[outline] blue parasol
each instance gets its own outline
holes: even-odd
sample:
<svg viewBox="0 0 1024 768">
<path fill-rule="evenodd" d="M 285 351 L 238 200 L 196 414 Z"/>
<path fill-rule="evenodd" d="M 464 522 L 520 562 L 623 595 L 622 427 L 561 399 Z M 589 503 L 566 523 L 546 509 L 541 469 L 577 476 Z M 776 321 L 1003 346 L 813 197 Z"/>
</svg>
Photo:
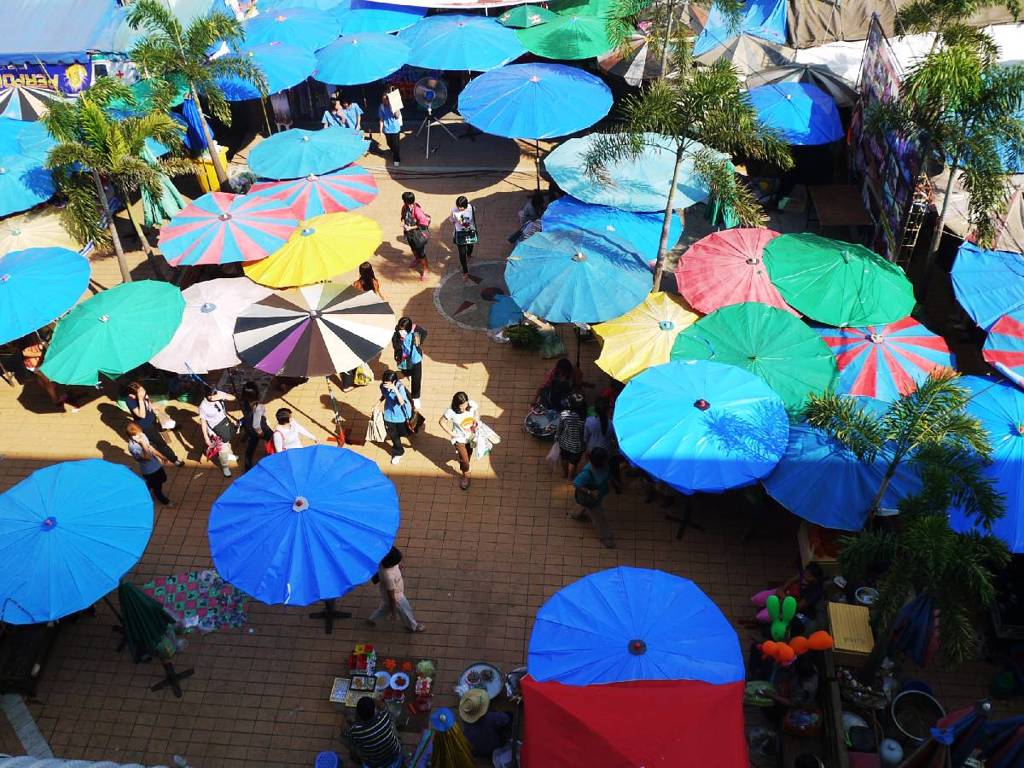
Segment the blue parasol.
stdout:
<svg viewBox="0 0 1024 768">
<path fill-rule="evenodd" d="M 0 343 L 5 343 L 41 328 L 61 315 L 76 303 L 88 286 L 91 270 L 88 260 L 78 253 L 64 248 L 51 247 L 25 249 L 0 256 Z"/>
<path fill-rule="evenodd" d="M 588 204 L 568 195 L 551 202 L 542 216 L 543 229 L 548 230 L 583 230 L 596 233 L 610 233 L 630 243 L 645 258 L 654 261 L 657 257 L 664 217 L 664 213 L 637 213 L 601 205 Z M 682 224 L 678 216 L 672 214 L 667 248 L 672 248 L 682 235 Z"/>
<path fill-rule="evenodd" d="M 488 329 L 500 329 L 521 322 L 524 318 L 523 312 L 511 297 L 503 294 L 496 294 L 489 312 L 488 323 Z"/>
<path fill-rule="evenodd" d="M 249 153 L 249 166 L 255 175 L 270 179 L 290 179 L 327 173 L 343 167 L 362 157 L 370 146 L 361 133 L 340 126 L 318 130 L 290 129 L 274 135 L 263 141 Z"/>
<path fill-rule="evenodd" d="M 983 249 L 972 243 L 964 241 L 960 246 L 951 270 L 952 283 L 955 295 L 960 305 L 981 329 L 988 330 L 1002 315 L 1024 308 L 1024 255 L 1007 251 Z"/>
<path fill-rule="evenodd" d="M 56 189 L 51 172 L 43 167 L 44 159 L 20 154 L 0 154 L 0 216 L 27 210 L 47 200 L 55 194 Z M 0 122 L 7 122 L 7 119 L 0 119 Z M 36 123 L 24 123 L 30 125 Z"/>
<path fill-rule="evenodd" d="M 393 35 L 380 33 L 355 33 L 340 37 L 317 53 L 317 68 L 313 75 L 314 79 L 327 84 L 350 85 L 370 83 L 388 76 L 402 67 L 408 60 L 410 53 L 409 47 Z"/>
<path fill-rule="evenodd" d="M 342 4 L 344 0 L 260 0 L 259 5 L 259 9 L 261 13 L 266 13 L 269 11 L 294 8 L 306 8 L 316 10 L 332 10 Z"/>
<path fill-rule="evenodd" d="M 978 419 L 989 435 L 992 447 L 992 462 L 985 467 L 985 473 L 994 483 L 996 491 L 1004 496 L 1006 515 L 992 523 L 992 534 L 1002 539 L 1013 553 L 1024 553 L 1024 391 L 1000 379 L 966 375 L 956 382 L 973 393 L 967 407 L 968 413 Z M 954 530 L 965 532 L 974 528 L 974 522 L 959 509 L 951 509 L 950 524 Z"/>
<path fill-rule="evenodd" d="M 632 212 L 663 212 L 666 206 L 675 158 L 675 145 L 673 139 L 648 132 L 645 136 L 645 148 L 637 158 L 628 158 L 611 163 L 607 169 L 607 178 L 597 178 L 583 172 L 584 158 L 590 149 L 595 134 L 565 141 L 545 158 L 544 167 L 561 189 L 583 202 L 613 207 Z M 704 146 L 695 141 L 689 141 L 676 186 L 674 208 L 683 209 L 708 198 L 709 192 L 706 184 L 694 170 L 694 157 Z"/>
<path fill-rule="evenodd" d="M 528 665 L 532 677 L 537 681 L 579 686 L 643 680 L 689 680 L 720 684 L 742 681 L 745 672 L 737 634 L 719 608 L 694 582 L 662 571 L 620 567 L 593 573 L 559 590 L 543 605 L 537 615 L 529 642 Z"/>
<path fill-rule="evenodd" d="M 874 497 L 881 485 L 891 453 L 881 452 L 875 462 L 869 465 L 859 460 L 854 453 L 819 429 L 803 423 L 791 425 L 787 448 L 777 467 L 762 481 L 768 494 L 791 512 L 808 521 L 826 528 L 853 531 L 863 528 Z M 905 462 L 900 464 L 881 503 L 882 509 L 895 509 L 900 500 L 919 491 L 921 483 L 916 471 Z M 880 415 L 885 412 L 889 404 L 872 398 L 858 397 L 856 402 Z"/>
<path fill-rule="evenodd" d="M 335 11 L 342 35 L 370 32 L 379 33 L 387 33 L 396 32 L 410 27 L 426 15 L 428 8 L 373 2 L 369 0 L 341 0 Z"/>
<path fill-rule="evenodd" d="M 792 145 L 820 145 L 839 140 L 844 134 L 835 101 L 819 87 L 811 83 L 795 82 L 780 82 L 751 89 L 748 93 L 751 102 L 762 122 L 780 133 L 783 139 Z"/>
<path fill-rule="evenodd" d="M 375 463 L 345 448 L 312 446 L 269 455 L 236 481 L 214 502 L 208 528 L 211 551 L 216 568 L 224 579 L 266 604 L 304 605 L 341 596 L 370 579 L 384 555 L 390 550 L 399 524 L 398 496 L 394 486 L 380 471 Z"/>
<path fill-rule="evenodd" d="M 616 402 L 614 424 L 621 450 L 633 464 L 684 493 L 717 492 L 750 484 L 767 475 L 785 452 L 789 430 L 788 418 L 782 401 L 762 379 L 737 367 L 709 361 L 673 361 L 647 369 L 630 380 Z"/>
<path fill-rule="evenodd" d="M 331 42 L 340 34 L 339 26 L 333 11 L 291 7 L 272 10 L 263 12 L 243 24 L 246 44 L 250 46 L 266 44 L 275 42 L 311 51 L 315 51 Z"/>
<path fill-rule="evenodd" d="M 276 93 L 301 83 L 312 74 L 316 66 L 316 59 L 313 53 L 305 49 L 276 42 L 243 47 L 238 52 L 226 55 L 250 58 L 262 72 L 266 80 L 268 94 Z M 261 97 L 259 89 L 251 83 L 234 77 L 226 77 L 218 80 L 217 84 L 221 87 L 228 101 L 243 101 Z"/>
<path fill-rule="evenodd" d="M 517 245 L 508 259 L 504 277 L 514 300 L 522 309 L 552 322 L 574 322 L 595 323 L 618 317 L 639 304 L 650 291 L 651 272 L 645 261 L 622 239 L 606 233 L 555 231 L 541 231 Z"/>
<path fill-rule="evenodd" d="M 16 624 L 27 624 L 53 621 L 86 608 L 117 587 L 120 577 L 139 560 L 149 540 L 153 522 L 153 505 L 146 484 L 128 468 L 98 459 L 57 463 L 39 470 L 0 495 L 0 556 L 5 564 L 0 573 L 0 621 Z"/>
<path fill-rule="evenodd" d="M 48 151 L 57 144 L 42 121 L 36 121 L 0 120 L 0 155 L 21 155 L 28 159 L 39 160 L 38 165 L 42 166 Z"/>
<path fill-rule="evenodd" d="M 489 71 L 474 79 L 463 91 L 459 98 L 459 111 L 470 124 L 487 133 L 510 138 L 527 139 L 551 138 L 577 132 L 592 125 L 607 114 L 612 104 L 611 91 L 599 78 L 578 68 L 558 64 L 532 63 L 510 65 Z"/>
<path fill-rule="evenodd" d="M 494 18 L 456 14 L 440 14 L 422 19 L 412 26 L 400 32 L 398 37 L 409 45 L 411 50 L 409 64 L 426 69 L 476 71 L 487 71 L 503 65 L 521 56 L 525 51 L 514 31 L 503 26 Z"/>
</svg>

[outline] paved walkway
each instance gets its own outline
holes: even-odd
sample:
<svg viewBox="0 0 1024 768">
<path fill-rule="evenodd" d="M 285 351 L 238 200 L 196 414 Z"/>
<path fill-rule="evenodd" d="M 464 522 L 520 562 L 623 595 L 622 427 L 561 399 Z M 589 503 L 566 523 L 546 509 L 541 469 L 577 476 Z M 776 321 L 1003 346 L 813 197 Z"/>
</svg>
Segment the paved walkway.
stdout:
<svg viewBox="0 0 1024 768">
<path fill-rule="evenodd" d="M 381 221 L 385 239 L 373 261 L 385 293 L 397 311 L 428 327 L 423 402 L 427 428 L 399 466 L 391 466 L 384 448 L 370 444 L 355 449 L 377 462 L 398 486 L 403 517 L 396 544 L 403 550 L 408 596 L 429 631 L 412 636 L 393 624 L 370 629 L 361 621 L 375 606 L 377 594 L 372 584 L 359 588 L 341 602 L 357 615 L 328 634 L 306 618 L 307 609 L 252 604 L 246 628 L 190 635 L 176 663 L 197 670 L 184 684 L 184 698 L 148 690 L 161 674 L 157 664 L 136 665 L 116 650 L 112 613 L 101 603 L 95 615 L 64 627 L 29 709 L 56 756 L 166 765 L 181 754 L 196 768 L 311 766 L 318 751 L 336 747 L 343 719 L 328 699 L 332 678 L 343 673 L 353 644 L 366 641 L 389 654 L 436 658 L 438 703 L 454 703 L 450 691 L 466 664 L 488 659 L 506 671 L 524 663 L 532 619 L 542 602 L 560 587 L 595 570 L 618 565 L 660 568 L 695 580 L 735 622 L 750 617 L 749 594 L 790 577 L 797 556 L 794 521 L 787 514 L 750 519 L 737 498 L 724 497 L 718 508 L 699 517 L 706 530 L 691 530 L 678 542 L 662 508 L 644 503 L 636 480 L 607 505 L 619 548 L 604 550 L 591 528 L 573 521 L 570 489 L 543 459 L 548 448 L 523 432 L 521 419 L 550 362 L 490 341 L 485 333 L 448 323 L 435 309 L 435 292 L 442 276 L 459 267 L 447 226 L 437 227 L 429 248 L 431 275 L 422 283 L 408 267 L 408 248 L 398 240 L 400 193 L 410 188 L 439 225 L 458 194 L 468 194 L 480 213 L 482 237 L 474 262 L 500 262 L 511 250 L 504 239 L 533 184 L 532 159 L 526 155 L 513 173 L 509 143 L 478 139 L 462 156 L 501 171 L 478 173 L 460 169 L 459 159 L 446 136 L 426 172 L 409 143 L 401 174 L 393 179 L 377 157 L 366 160 L 382 186 L 379 198 L 361 211 Z M 36 384 L 12 388 L 0 382 L 0 490 L 53 461 L 98 456 L 127 464 L 122 435 L 127 416 L 101 397 L 74 413 L 56 413 Z M 186 468 L 169 468 L 171 507 L 160 510 L 149 548 L 130 576 L 138 585 L 157 576 L 212 567 L 206 533 L 209 507 L 229 482 L 192 450 Z M 505 439 L 488 459 L 475 465 L 471 490 L 459 491 L 453 451 L 435 422 L 459 388 L 479 402 L 483 419 Z M 323 436 L 331 415 L 322 378 L 293 389 L 277 401 L 294 409 L 297 419 Z M 987 678 L 969 669 L 944 675 L 939 693 L 950 706 L 973 700 Z M 359 436 L 378 392 L 373 385 L 345 395 L 341 411 Z M 113 258 L 93 257 L 94 279 L 106 287 L 119 282 Z M 192 406 L 181 406 L 175 415 L 188 444 L 199 441 Z M 592 363 L 597 351 L 592 343 L 582 349 L 587 380 L 601 386 L 607 379 Z M 0 750 L 22 752 L 12 729 L 0 723 Z M 135 254 L 136 275 L 143 277 L 148 269 Z"/>
</svg>

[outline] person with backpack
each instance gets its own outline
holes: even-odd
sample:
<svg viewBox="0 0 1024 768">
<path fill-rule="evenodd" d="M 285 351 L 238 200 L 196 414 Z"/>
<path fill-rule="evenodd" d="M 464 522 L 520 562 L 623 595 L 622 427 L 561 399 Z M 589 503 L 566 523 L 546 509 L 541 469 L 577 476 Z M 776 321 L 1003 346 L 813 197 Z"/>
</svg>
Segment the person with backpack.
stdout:
<svg viewBox="0 0 1024 768">
<path fill-rule="evenodd" d="M 292 411 L 287 408 L 279 408 L 276 413 L 277 427 L 273 430 L 272 443 L 268 443 L 268 448 L 272 447 L 272 452 L 277 453 L 302 447 L 301 437 L 303 436 L 311 440 L 315 443 L 319 442 L 315 436 L 297 422 L 291 419 Z"/>
<path fill-rule="evenodd" d="M 386 434 L 392 445 L 392 453 L 391 464 L 398 465 L 405 451 L 400 438 L 412 435 L 408 425 L 409 420 L 413 418 L 415 413 L 407 391 L 399 380 L 396 372 L 388 370 L 382 375 L 380 388 L 381 394 L 380 401 L 374 409 L 374 413 L 382 412 Z"/>
<path fill-rule="evenodd" d="M 590 520 L 596 529 L 602 544 L 607 548 L 615 548 L 614 538 L 609 526 L 603 504 L 604 498 L 608 495 L 610 474 L 608 464 L 608 452 L 602 448 L 597 448 L 590 454 L 590 460 L 576 476 L 573 482 L 575 502 L 581 507 L 580 512 L 572 515 L 573 519 L 580 521 Z"/>
<path fill-rule="evenodd" d="M 231 448 L 231 441 L 234 435 L 234 427 L 227 413 L 227 403 L 236 399 L 231 395 L 217 390 L 206 384 L 203 400 L 199 404 L 198 409 L 204 441 L 207 447 L 206 456 L 219 464 L 225 477 L 231 477 L 230 461 L 237 460 Z"/>
<path fill-rule="evenodd" d="M 396 325 L 392 340 L 396 364 L 403 377 L 410 380 L 413 408 L 419 411 L 422 379 L 422 363 L 423 359 L 422 346 L 427 337 L 427 330 L 413 322 L 409 316 L 402 316 Z"/>
<path fill-rule="evenodd" d="M 459 196 L 455 202 L 455 207 L 451 210 L 450 220 L 454 225 L 453 242 L 456 246 L 460 261 L 464 281 L 469 281 L 471 277 L 468 269 L 468 260 L 472 255 L 475 245 L 478 241 L 478 229 L 474 207 L 469 202 L 467 196 Z"/>
<path fill-rule="evenodd" d="M 162 466 L 164 461 L 151 444 L 140 424 L 134 422 L 127 425 L 126 430 L 128 438 L 127 443 L 127 451 L 138 463 L 141 474 L 148 488 L 159 502 L 165 506 L 171 503 L 170 499 L 164 494 L 162 488 L 167 479 L 167 475 Z"/>
<path fill-rule="evenodd" d="M 413 255 L 413 260 L 410 264 L 410 268 L 415 269 L 419 272 L 421 281 L 425 281 L 429 266 L 425 251 L 430 235 L 429 229 L 431 218 L 416 201 L 414 193 L 406 191 L 402 196 L 403 204 L 400 215 L 404 233 Z"/>
</svg>

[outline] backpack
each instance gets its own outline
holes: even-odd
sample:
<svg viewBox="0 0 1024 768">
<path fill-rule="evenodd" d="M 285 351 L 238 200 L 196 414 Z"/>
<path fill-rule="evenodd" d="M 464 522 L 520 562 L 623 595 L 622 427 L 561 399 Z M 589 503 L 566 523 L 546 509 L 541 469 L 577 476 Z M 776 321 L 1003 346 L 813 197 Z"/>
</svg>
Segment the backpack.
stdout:
<svg viewBox="0 0 1024 768">
<path fill-rule="evenodd" d="M 271 434 L 269 439 L 266 440 L 265 445 L 265 451 L 267 455 L 271 455 L 277 452 L 274 442 L 274 435 L 278 434 L 279 430 L 274 430 Z M 283 433 L 281 438 L 284 439 Z"/>
</svg>

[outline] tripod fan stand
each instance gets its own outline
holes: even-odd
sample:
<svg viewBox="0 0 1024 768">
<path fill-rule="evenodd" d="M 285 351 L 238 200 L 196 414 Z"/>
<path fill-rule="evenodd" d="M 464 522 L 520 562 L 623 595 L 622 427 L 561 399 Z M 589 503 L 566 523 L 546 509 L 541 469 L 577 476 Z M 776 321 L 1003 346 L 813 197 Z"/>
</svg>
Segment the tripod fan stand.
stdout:
<svg viewBox="0 0 1024 768">
<path fill-rule="evenodd" d="M 434 109 L 440 109 L 447 102 L 447 86 L 444 81 L 436 78 L 425 77 L 419 80 L 414 86 L 413 95 L 416 102 L 428 113 L 416 133 L 417 138 L 426 127 L 426 141 L 425 158 L 429 158 L 431 152 L 430 135 L 431 126 L 435 125 L 448 134 L 451 139 L 458 140 L 456 136 L 439 120 L 433 116 Z"/>
</svg>

